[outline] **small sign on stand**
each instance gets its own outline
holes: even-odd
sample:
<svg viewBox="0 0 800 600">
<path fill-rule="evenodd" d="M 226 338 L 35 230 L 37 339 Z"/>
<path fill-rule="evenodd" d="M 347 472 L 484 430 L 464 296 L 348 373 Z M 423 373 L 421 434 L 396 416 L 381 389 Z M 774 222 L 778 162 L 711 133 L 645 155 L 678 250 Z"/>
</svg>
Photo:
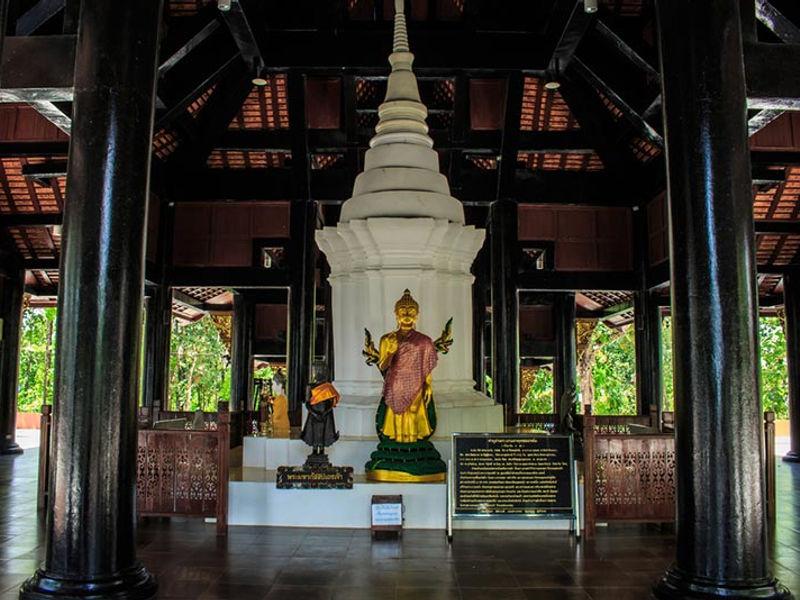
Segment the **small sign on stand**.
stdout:
<svg viewBox="0 0 800 600">
<path fill-rule="evenodd" d="M 402 495 L 373 495 L 371 505 L 371 529 L 373 539 L 386 534 L 399 537 L 402 537 L 403 511 Z"/>
</svg>

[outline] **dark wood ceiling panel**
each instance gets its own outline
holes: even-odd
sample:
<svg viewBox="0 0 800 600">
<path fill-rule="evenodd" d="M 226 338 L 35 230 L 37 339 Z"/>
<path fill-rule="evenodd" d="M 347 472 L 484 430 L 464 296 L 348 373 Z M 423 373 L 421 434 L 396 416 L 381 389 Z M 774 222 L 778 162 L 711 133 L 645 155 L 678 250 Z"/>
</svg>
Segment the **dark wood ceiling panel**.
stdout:
<svg viewBox="0 0 800 600">
<path fill-rule="evenodd" d="M 563 131 L 578 130 L 580 126 L 558 90 L 549 90 L 545 88 L 543 79 L 535 77 L 525 77 L 524 82 L 520 127 L 524 131 Z"/>
<path fill-rule="evenodd" d="M 276 74 L 274 75 L 263 75 L 267 85 L 259 86 L 254 86 L 244 102 L 241 109 L 228 126 L 232 130 L 252 130 L 289 129 L 289 117 L 286 74 Z"/>
<path fill-rule="evenodd" d="M 313 77 L 306 80 L 306 106 L 307 124 L 309 129 L 339 129 L 341 125 L 341 117 L 342 81 L 340 77 L 329 77 L 323 78 Z"/>
</svg>

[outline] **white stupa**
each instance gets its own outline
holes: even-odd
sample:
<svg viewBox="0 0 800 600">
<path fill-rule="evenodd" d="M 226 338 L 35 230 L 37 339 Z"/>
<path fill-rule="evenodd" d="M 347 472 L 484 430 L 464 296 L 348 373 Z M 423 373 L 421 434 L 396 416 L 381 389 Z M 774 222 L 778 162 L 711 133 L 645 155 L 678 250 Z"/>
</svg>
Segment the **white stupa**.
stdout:
<svg viewBox="0 0 800 600">
<path fill-rule="evenodd" d="M 361 354 L 364 342 L 364 327 L 370 330 L 376 342 L 380 336 L 396 327 L 392 308 L 407 287 L 421 306 L 417 329 L 435 339 L 439 336 L 447 320 L 452 316 L 454 343 L 449 354 L 441 357 L 432 377 L 438 420 L 435 438 L 447 437 L 453 432 L 502 431 L 504 411 L 489 398 L 475 391 L 472 376 L 472 264 L 484 241 L 485 231 L 464 225 L 463 205 L 450 195 L 448 180 L 439 172 L 439 160 L 426 124 L 427 108 L 421 102 L 416 78 L 412 70 L 414 55 L 410 52 L 402 0 L 395 0 L 394 36 L 386 98 L 379 108 L 379 122 L 365 157 L 364 172 L 357 177 L 352 197 L 343 204 L 339 225 L 318 231 L 315 239 L 331 265 L 331 276 L 335 367 L 334 384 L 343 396 L 336 412 L 337 426 L 343 436 L 375 437 L 375 413 L 382 391 L 382 377 L 375 367 L 367 367 Z"/>
</svg>

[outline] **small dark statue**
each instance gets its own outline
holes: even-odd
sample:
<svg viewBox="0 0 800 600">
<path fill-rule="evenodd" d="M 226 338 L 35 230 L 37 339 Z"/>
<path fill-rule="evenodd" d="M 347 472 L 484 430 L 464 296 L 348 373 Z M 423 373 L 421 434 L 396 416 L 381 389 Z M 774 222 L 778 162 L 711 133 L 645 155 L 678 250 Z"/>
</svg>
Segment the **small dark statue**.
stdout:
<svg viewBox="0 0 800 600">
<path fill-rule="evenodd" d="M 302 466 L 279 466 L 277 470 L 276 485 L 278 489 L 353 489 L 353 466 L 332 466 L 324 450 L 335 443 L 339 437 L 334 420 L 333 411 L 340 399 L 338 391 L 329 383 L 324 383 L 312 388 L 311 397 L 306 403 L 308 414 L 301 436 L 302 440 L 313 449 Z"/>
<path fill-rule="evenodd" d="M 340 398 L 338 391 L 329 383 L 324 383 L 312 388 L 311 397 L 306 403 L 308 414 L 304 427 L 301 434 L 301 439 L 312 448 L 312 454 L 306 459 L 305 467 L 329 466 L 330 464 L 324 448 L 331 446 L 338 440 L 339 436 L 335 426 L 333 411 Z"/>
</svg>

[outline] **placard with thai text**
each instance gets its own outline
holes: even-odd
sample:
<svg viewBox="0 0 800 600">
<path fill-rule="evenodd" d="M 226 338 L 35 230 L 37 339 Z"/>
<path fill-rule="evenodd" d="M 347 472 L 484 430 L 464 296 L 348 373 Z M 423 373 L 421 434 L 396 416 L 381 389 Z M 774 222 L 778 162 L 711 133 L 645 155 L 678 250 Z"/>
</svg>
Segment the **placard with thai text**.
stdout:
<svg viewBox="0 0 800 600">
<path fill-rule="evenodd" d="M 569 518 L 573 513 L 573 468 L 571 436 L 562 435 L 507 434 L 455 434 L 453 438 L 454 460 L 454 492 L 453 515 L 493 515 L 558 516 Z"/>
</svg>

